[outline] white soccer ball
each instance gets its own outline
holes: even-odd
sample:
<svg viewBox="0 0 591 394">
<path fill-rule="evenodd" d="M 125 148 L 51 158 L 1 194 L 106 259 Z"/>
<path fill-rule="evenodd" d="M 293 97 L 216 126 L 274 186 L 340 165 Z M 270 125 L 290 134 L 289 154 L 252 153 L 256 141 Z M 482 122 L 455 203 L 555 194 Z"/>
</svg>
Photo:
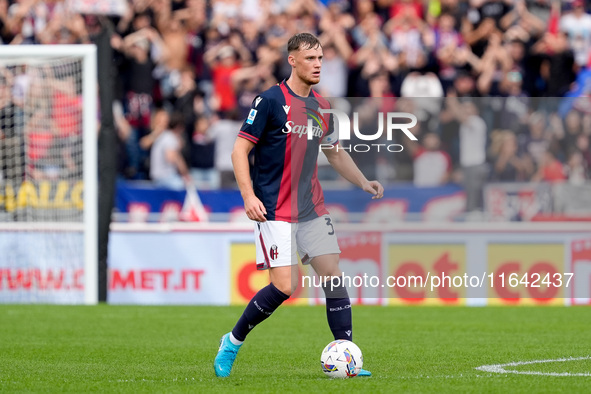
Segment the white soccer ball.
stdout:
<svg viewBox="0 0 591 394">
<path fill-rule="evenodd" d="M 332 378 L 343 378 L 354 377 L 361 371 L 363 364 L 363 356 L 359 347 L 352 342 L 347 340 L 335 340 L 327 345 L 323 350 L 321 356 L 321 364 L 323 372 L 328 376 Z"/>
</svg>

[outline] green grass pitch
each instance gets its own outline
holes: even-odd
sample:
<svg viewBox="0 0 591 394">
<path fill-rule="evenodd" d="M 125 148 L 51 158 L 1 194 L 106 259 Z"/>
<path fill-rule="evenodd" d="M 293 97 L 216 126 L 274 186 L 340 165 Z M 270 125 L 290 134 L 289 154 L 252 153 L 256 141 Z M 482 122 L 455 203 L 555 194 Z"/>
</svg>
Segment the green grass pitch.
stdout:
<svg viewBox="0 0 591 394">
<path fill-rule="evenodd" d="M 15 392 L 209 392 L 495 392 L 504 393 L 527 392 L 588 392 L 591 387 L 591 376 L 572 376 L 576 373 L 591 373 L 591 359 L 521 365 L 509 368 L 521 371 L 569 373 L 570 376 L 504 374 L 478 371 L 474 368 L 484 365 L 536 360 L 550 360 L 591 355 L 591 309 L 583 307 L 354 307 L 354 339 L 364 353 L 366 368 L 373 372 L 374 377 L 332 380 L 322 374 L 319 359 L 322 348 L 332 340 L 322 307 L 285 306 L 252 332 L 239 354 L 231 378 L 216 379 L 212 366 L 220 336 L 229 331 L 242 311 L 242 307 L 205 307 L 75 306 L 0 305 L 0 391 Z"/>
</svg>

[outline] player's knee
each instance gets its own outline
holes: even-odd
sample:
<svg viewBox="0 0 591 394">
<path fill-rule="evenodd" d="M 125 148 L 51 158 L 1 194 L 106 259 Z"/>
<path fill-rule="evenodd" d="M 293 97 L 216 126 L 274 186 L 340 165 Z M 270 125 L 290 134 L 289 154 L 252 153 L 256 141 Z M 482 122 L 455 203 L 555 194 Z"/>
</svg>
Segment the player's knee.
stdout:
<svg viewBox="0 0 591 394">
<path fill-rule="evenodd" d="M 275 287 L 280 291 L 289 297 L 291 297 L 295 292 L 297 288 L 297 282 L 289 281 L 282 281 L 278 283 L 274 283 Z"/>
</svg>

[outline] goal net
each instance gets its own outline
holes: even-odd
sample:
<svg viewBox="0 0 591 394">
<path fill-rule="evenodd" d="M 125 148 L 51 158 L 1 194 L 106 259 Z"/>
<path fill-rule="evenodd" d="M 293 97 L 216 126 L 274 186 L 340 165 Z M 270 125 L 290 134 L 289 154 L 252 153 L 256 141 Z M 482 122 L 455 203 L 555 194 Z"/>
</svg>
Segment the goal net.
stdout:
<svg viewBox="0 0 591 394">
<path fill-rule="evenodd" d="M 0 46 L 0 303 L 36 303 L 95 304 L 97 300 L 97 131 L 96 47 L 90 45 L 67 45 L 37 46 Z"/>
</svg>

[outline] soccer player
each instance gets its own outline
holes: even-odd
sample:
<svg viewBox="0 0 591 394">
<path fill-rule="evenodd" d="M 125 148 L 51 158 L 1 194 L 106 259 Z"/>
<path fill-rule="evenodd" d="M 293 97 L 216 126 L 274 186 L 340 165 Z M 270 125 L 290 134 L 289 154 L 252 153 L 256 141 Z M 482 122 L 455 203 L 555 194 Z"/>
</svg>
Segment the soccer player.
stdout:
<svg viewBox="0 0 591 394">
<path fill-rule="evenodd" d="M 383 197 L 383 187 L 379 182 L 366 179 L 346 151 L 338 148 L 338 138 L 332 117 L 322 116 L 321 109 L 329 107 L 328 102 L 310 88 L 319 82 L 323 53 L 319 40 L 311 33 L 299 33 L 288 40 L 288 61 L 292 68 L 291 77 L 257 96 L 236 140 L 232 155 L 234 170 L 244 203 L 247 216 L 255 222 L 256 264 L 258 270 L 268 270 L 271 283 L 259 291 L 250 301 L 232 331 L 221 338 L 219 350 L 214 363 L 215 374 L 220 377 L 229 376 L 238 351 L 251 330 L 274 312 L 295 290 L 299 277 L 297 251 L 303 264 L 310 264 L 321 278 L 341 276 L 338 264 L 340 251 L 331 219 L 324 205 L 324 196 L 317 177 L 317 159 L 320 145 L 334 169 L 347 180 L 373 195 L 373 199 Z M 352 340 L 352 326 L 351 303 L 345 287 L 336 280 L 324 283 L 328 324 L 335 339 Z M 249 154 L 254 148 L 254 165 L 252 179 L 249 168 Z M 371 376 L 370 372 L 362 370 L 358 376 Z"/>
</svg>

